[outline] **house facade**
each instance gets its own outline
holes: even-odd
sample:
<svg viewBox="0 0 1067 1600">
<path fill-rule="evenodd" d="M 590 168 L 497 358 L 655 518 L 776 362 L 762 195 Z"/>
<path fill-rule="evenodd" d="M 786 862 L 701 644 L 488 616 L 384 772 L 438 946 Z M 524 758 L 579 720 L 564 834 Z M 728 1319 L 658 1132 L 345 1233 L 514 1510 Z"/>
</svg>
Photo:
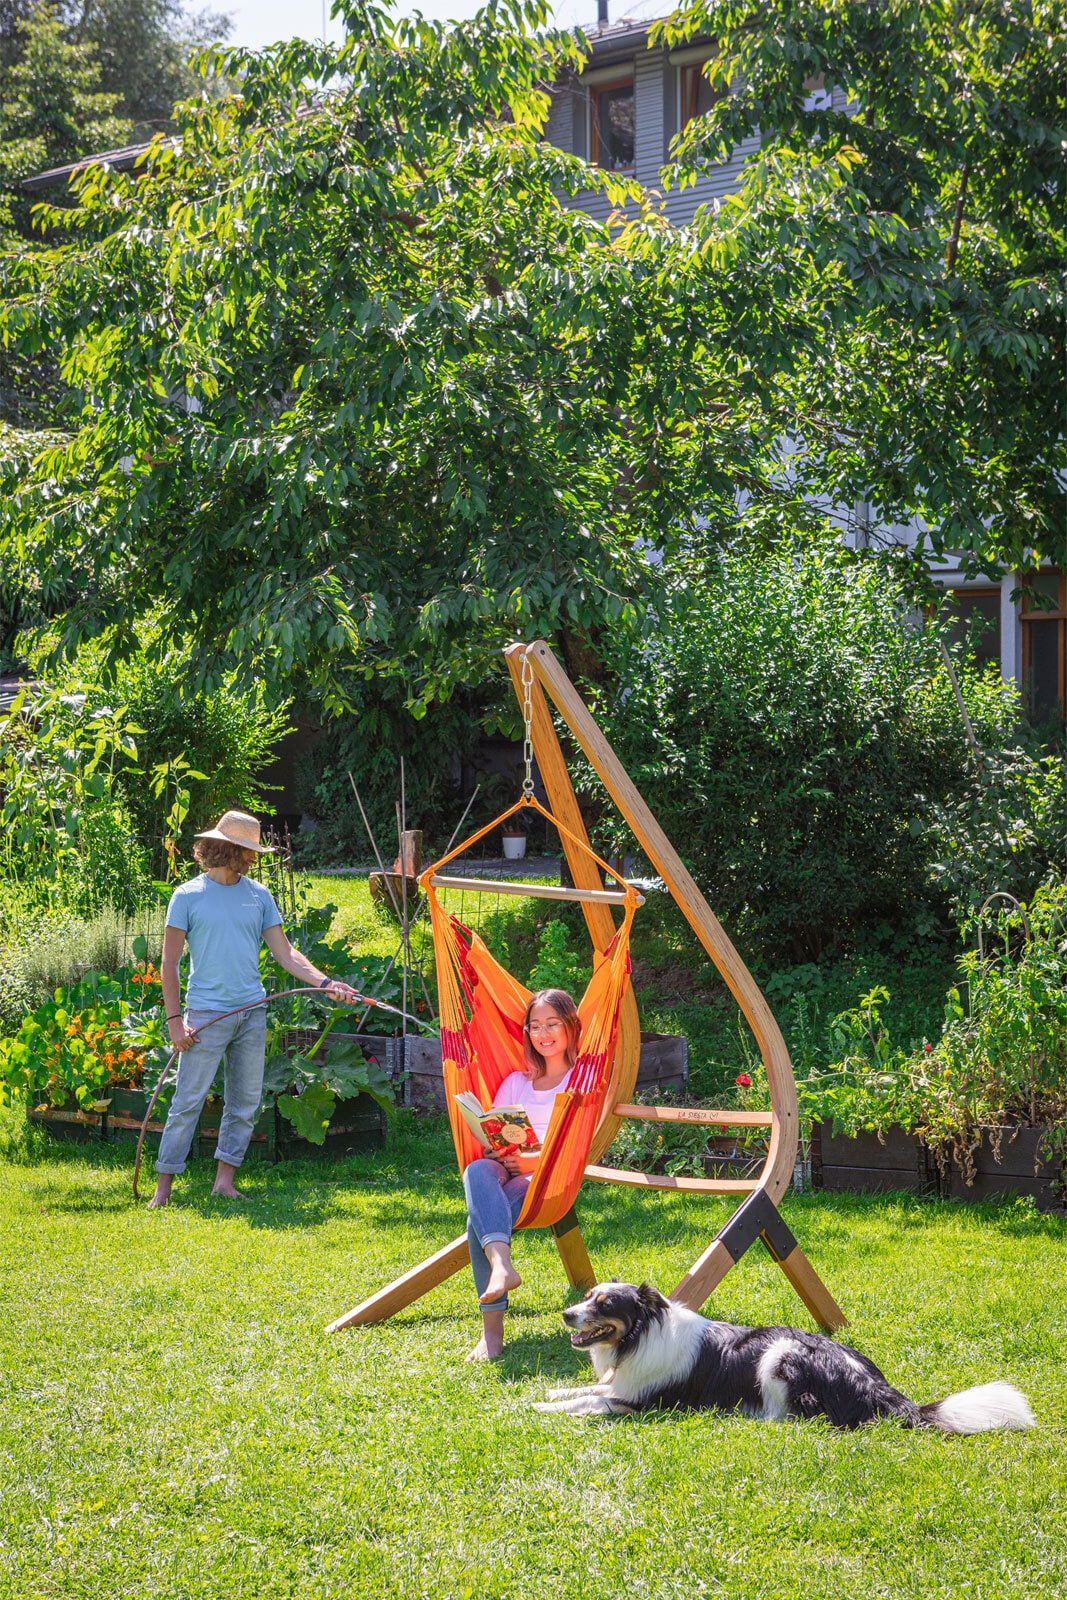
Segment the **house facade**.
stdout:
<svg viewBox="0 0 1067 1600">
<path fill-rule="evenodd" d="M 758 149 L 758 136 L 738 144 L 728 159 L 700 176 L 692 187 L 663 191 L 661 172 L 670 157 L 671 142 L 693 118 L 710 109 L 716 94 L 701 70 L 713 52 L 709 43 L 696 40 L 676 50 L 650 43 L 651 21 L 607 21 L 605 0 L 600 0 L 600 23 L 587 33 L 591 51 L 586 69 L 555 84 L 545 136 L 551 143 L 600 167 L 635 177 L 643 186 L 663 193 L 663 212 L 673 225 L 685 226 L 699 207 L 721 199 L 739 188 L 746 160 Z M 932 564 L 932 575 L 945 592 L 955 627 L 976 640 L 979 660 L 996 662 L 1003 678 L 1021 684 L 1036 719 L 1062 718 L 1067 707 L 1067 575 L 1050 567 L 1028 577 L 1029 596 L 1020 602 L 1011 598 L 1021 590 L 1021 574 L 1009 573 L 998 583 L 965 577 L 958 564 L 949 559 Z M 892 541 L 912 546 L 918 539 L 918 526 L 875 524 L 872 506 L 835 509 L 845 541 L 856 546 Z M 610 214 L 610 201 L 591 189 L 564 201 L 603 221 Z M 835 89 L 833 104 L 844 107 L 844 95 Z M 825 92 L 813 84 L 811 105 Z"/>
</svg>

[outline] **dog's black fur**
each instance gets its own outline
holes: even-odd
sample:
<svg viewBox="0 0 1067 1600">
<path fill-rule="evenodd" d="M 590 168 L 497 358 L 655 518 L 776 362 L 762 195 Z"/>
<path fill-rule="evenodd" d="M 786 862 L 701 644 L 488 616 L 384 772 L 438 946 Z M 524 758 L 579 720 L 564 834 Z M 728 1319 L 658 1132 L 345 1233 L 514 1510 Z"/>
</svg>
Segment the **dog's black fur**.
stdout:
<svg viewBox="0 0 1067 1600">
<path fill-rule="evenodd" d="M 953 1433 L 971 1433 L 997 1427 L 1024 1428 L 1034 1423 L 1027 1402 L 1019 1391 L 1004 1383 L 990 1383 L 935 1403 L 920 1406 L 892 1386 L 869 1358 L 826 1337 L 787 1327 L 752 1328 L 710 1321 L 660 1295 L 654 1288 L 611 1282 L 596 1286 L 582 1303 L 562 1312 L 574 1345 L 589 1352 L 599 1382 L 584 1389 L 552 1391 L 540 1410 L 601 1415 L 657 1408 L 734 1410 L 768 1420 L 822 1416 L 837 1427 L 855 1428 L 879 1418 L 892 1418 L 907 1427 L 930 1427 Z"/>
</svg>

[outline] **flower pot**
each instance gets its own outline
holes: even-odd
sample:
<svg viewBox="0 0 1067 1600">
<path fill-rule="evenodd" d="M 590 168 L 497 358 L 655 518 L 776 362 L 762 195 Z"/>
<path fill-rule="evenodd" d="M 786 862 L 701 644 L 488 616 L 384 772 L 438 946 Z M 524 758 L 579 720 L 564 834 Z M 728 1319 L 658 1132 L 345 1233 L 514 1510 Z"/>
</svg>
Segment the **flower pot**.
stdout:
<svg viewBox="0 0 1067 1600">
<path fill-rule="evenodd" d="M 504 858 L 510 860 L 522 859 L 526 854 L 526 834 L 514 834 L 504 833 L 502 837 L 503 851 Z"/>
</svg>

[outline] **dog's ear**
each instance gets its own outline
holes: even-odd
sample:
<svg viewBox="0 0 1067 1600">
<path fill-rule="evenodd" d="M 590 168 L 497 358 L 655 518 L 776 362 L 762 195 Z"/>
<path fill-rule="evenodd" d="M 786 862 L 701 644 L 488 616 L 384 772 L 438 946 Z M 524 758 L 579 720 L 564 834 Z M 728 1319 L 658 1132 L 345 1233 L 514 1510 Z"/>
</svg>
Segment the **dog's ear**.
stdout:
<svg viewBox="0 0 1067 1600">
<path fill-rule="evenodd" d="M 642 1304 L 651 1311 L 661 1311 L 666 1309 L 668 1305 L 667 1299 L 657 1290 L 647 1282 L 643 1282 L 638 1289 L 638 1297 Z"/>
</svg>

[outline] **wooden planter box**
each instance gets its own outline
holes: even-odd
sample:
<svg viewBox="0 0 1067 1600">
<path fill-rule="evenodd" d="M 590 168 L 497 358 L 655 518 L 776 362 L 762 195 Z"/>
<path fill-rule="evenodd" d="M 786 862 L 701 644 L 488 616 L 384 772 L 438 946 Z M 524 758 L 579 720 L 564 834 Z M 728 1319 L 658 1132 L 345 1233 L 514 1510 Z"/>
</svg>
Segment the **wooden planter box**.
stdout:
<svg viewBox="0 0 1067 1600">
<path fill-rule="evenodd" d="M 103 1143 L 106 1137 L 107 1113 L 92 1113 L 74 1109 L 39 1106 L 27 1110 L 27 1119 L 46 1130 L 50 1136 L 62 1142 L 85 1144 Z"/>
<path fill-rule="evenodd" d="M 381 1148 L 385 1141 L 386 1125 L 385 1112 L 370 1095 L 361 1094 L 353 1098 L 337 1102 L 322 1146 L 317 1145 L 299 1135 L 291 1123 L 276 1112 L 276 1160 L 312 1157 L 336 1157 L 355 1152 Z"/>
<path fill-rule="evenodd" d="M 137 1143 L 150 1096 L 139 1090 L 113 1087 L 107 1115 L 106 1141 L 114 1144 Z M 164 1127 L 172 1090 L 164 1087 L 145 1133 L 145 1146 L 157 1144 Z"/>
<path fill-rule="evenodd" d="M 942 1153 L 941 1191 L 944 1196 L 966 1200 L 979 1201 L 1010 1195 L 1027 1195 L 1035 1197 L 1040 1209 L 1048 1209 L 1058 1202 L 1057 1189 L 1063 1190 L 1064 1166 L 1060 1158 L 1051 1163 L 1037 1159 L 1044 1130 L 1038 1128 L 1000 1129 L 999 1153 L 1000 1161 L 996 1161 L 989 1132 L 984 1132 L 980 1144 L 973 1153 L 975 1172 L 973 1183 L 968 1184 L 957 1160 L 947 1150 Z"/>
<path fill-rule="evenodd" d="M 406 1101 L 413 1109 L 430 1112 L 445 1112 L 446 1102 L 443 1080 L 441 1045 L 439 1039 L 410 1036 L 399 1043 L 405 1044 Z M 688 1079 L 687 1039 L 683 1036 L 642 1033 L 636 1091 L 665 1090 L 684 1092 Z"/>
<path fill-rule="evenodd" d="M 918 1136 L 894 1127 L 888 1130 L 884 1144 L 872 1133 L 850 1137 L 833 1134 L 829 1123 L 813 1123 L 811 1149 L 813 1186 L 833 1192 L 906 1190 L 977 1202 L 1010 1195 L 1032 1195 L 1042 1210 L 1061 1205 L 1066 1172 L 1062 1161 L 1038 1162 L 1036 1158 L 1044 1130 L 1028 1128 L 1004 1129 L 1000 1145 L 1000 1162 L 996 1162 L 990 1136 L 986 1132 L 974 1154 L 975 1176 L 970 1186 L 947 1145 L 935 1153 Z"/>
<path fill-rule="evenodd" d="M 886 1192 L 904 1190 L 927 1194 L 939 1193 L 937 1166 L 925 1143 L 917 1136 L 894 1126 L 887 1131 L 884 1144 L 874 1133 L 862 1133 L 853 1137 L 834 1134 L 830 1122 L 815 1122 L 812 1127 L 811 1144 L 812 1186 L 832 1192 Z"/>
</svg>

